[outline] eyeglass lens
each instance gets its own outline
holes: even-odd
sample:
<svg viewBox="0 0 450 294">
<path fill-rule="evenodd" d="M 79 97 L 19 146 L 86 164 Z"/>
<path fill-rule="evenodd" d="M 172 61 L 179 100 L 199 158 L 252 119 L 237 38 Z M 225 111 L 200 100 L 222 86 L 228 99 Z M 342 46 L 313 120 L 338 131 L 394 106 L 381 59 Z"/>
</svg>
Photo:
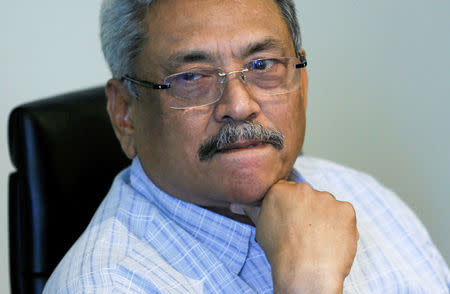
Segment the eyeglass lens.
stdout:
<svg viewBox="0 0 450 294">
<path fill-rule="evenodd" d="M 275 58 L 255 60 L 245 64 L 243 72 L 238 71 L 232 74 L 245 75 L 245 79 L 242 79 L 251 94 L 260 99 L 273 99 L 273 95 L 279 95 L 288 93 L 297 90 L 300 86 L 300 71 L 294 66 L 299 62 L 298 58 L 280 57 L 282 58 Z M 226 74 L 218 75 L 217 70 L 213 69 L 202 69 L 173 75 L 166 78 L 165 82 L 171 85 L 168 90 L 169 107 L 180 109 L 201 106 L 214 103 L 220 99 L 226 83 L 230 77 Z"/>
</svg>

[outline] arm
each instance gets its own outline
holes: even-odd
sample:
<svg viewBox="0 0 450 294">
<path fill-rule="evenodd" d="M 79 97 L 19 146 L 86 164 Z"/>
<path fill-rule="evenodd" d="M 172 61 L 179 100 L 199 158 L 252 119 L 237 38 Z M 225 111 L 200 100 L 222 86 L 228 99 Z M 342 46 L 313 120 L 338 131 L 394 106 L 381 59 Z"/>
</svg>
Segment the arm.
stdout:
<svg viewBox="0 0 450 294">
<path fill-rule="evenodd" d="M 265 253 L 272 268 L 272 275 L 274 286 L 274 293 L 343 293 L 343 281 L 350 271 L 356 251 L 358 235 L 355 212 L 352 205 L 347 202 L 337 201 L 331 194 L 314 190 L 306 183 L 287 182 L 282 180 L 273 185 L 266 194 L 260 209 L 256 207 L 249 207 L 243 208 L 256 225 L 256 239 Z"/>
</svg>

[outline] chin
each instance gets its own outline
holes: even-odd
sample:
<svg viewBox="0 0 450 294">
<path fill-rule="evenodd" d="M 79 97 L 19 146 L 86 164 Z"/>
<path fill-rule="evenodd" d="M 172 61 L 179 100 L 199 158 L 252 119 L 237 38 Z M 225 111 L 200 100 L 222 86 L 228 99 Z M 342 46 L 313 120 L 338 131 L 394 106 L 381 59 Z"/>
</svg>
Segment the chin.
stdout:
<svg viewBox="0 0 450 294">
<path fill-rule="evenodd" d="M 262 200 L 264 196 L 271 186 L 279 180 L 275 177 L 271 177 L 265 180 L 256 178 L 242 177 L 230 183 L 225 188 L 225 193 L 224 198 L 228 200 L 233 203 L 248 204 L 254 203 Z"/>
<path fill-rule="evenodd" d="M 215 200 L 244 204 L 249 204 L 262 200 L 267 191 L 279 180 L 285 177 L 289 171 L 289 167 L 279 152 L 273 148 L 266 147 L 250 151 L 246 150 L 218 155 L 207 163 L 209 169 L 201 174 L 209 175 L 202 179 L 202 183 L 207 187 L 208 195 L 214 195 Z"/>
</svg>

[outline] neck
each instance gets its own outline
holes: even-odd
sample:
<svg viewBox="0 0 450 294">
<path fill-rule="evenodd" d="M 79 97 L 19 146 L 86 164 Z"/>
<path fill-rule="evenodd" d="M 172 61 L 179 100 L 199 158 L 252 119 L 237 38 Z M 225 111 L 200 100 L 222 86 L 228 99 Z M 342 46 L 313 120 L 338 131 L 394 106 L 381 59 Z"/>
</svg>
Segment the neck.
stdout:
<svg viewBox="0 0 450 294">
<path fill-rule="evenodd" d="M 236 214 L 231 212 L 228 208 L 216 207 L 202 207 L 204 208 L 224 216 L 228 218 L 232 219 L 239 222 L 253 226 L 255 226 L 255 225 L 249 217 L 245 215 Z"/>
</svg>

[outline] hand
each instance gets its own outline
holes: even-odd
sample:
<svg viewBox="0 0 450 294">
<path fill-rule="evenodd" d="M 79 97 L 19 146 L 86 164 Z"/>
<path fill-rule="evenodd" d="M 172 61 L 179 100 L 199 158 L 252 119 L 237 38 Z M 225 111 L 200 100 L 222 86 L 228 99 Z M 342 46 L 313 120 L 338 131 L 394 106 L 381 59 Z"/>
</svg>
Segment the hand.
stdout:
<svg viewBox="0 0 450 294">
<path fill-rule="evenodd" d="M 272 186 L 265 195 L 261 207 L 243 207 L 246 213 L 256 225 L 256 240 L 264 251 L 272 268 L 272 274 L 275 293 L 342 293 L 344 279 L 349 274 L 356 252 L 359 235 L 356 226 L 356 217 L 354 209 L 350 203 L 338 201 L 330 193 L 313 190 L 307 183 L 297 183 L 281 180 Z"/>
</svg>

